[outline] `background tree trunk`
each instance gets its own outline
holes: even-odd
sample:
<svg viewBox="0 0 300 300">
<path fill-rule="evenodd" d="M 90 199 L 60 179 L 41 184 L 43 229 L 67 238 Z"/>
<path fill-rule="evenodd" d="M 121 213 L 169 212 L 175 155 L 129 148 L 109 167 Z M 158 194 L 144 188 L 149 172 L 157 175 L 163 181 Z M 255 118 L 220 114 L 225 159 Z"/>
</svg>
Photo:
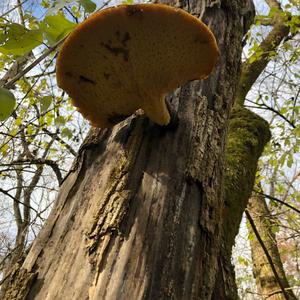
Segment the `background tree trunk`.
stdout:
<svg viewBox="0 0 300 300">
<path fill-rule="evenodd" d="M 10 278 L 10 289 L 6 291 L 4 299 L 133 299 L 210 299 L 215 285 L 215 279 L 219 270 L 217 262 L 220 249 L 222 216 L 224 211 L 223 179 L 225 144 L 228 118 L 239 77 L 242 40 L 250 6 L 248 1 L 191 1 L 187 3 L 170 3 L 189 9 L 192 14 L 200 17 L 214 31 L 221 53 L 217 67 L 208 80 L 190 83 L 167 97 L 179 118 L 178 125 L 172 128 L 159 127 L 140 115 L 134 116 L 110 130 L 92 130 L 79 152 L 77 159 L 62 186 L 54 208 L 45 226 L 33 244 L 27 257 L 20 270 L 14 272 Z"/>
<path fill-rule="evenodd" d="M 272 231 L 272 218 L 266 202 L 263 195 L 253 194 L 248 205 L 248 211 L 253 221 L 252 226 L 249 226 L 249 231 L 253 237 L 250 241 L 253 264 L 253 271 L 259 293 L 265 298 L 272 300 L 290 299 L 295 300 L 297 299 L 290 287 L 287 279 L 284 270 L 278 249 L 275 235 Z M 253 224 L 258 232 L 261 240 L 260 242 L 257 238 L 252 228 Z M 267 258 L 266 254 L 261 245 L 261 242 L 264 244 L 269 257 L 271 260 L 272 266 Z"/>
</svg>

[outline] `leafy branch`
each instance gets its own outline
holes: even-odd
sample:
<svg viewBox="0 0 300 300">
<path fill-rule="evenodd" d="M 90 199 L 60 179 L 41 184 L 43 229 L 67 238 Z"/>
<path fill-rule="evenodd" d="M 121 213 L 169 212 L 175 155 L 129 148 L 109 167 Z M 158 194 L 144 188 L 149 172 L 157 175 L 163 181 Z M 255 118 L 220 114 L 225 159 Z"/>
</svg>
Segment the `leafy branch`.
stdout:
<svg viewBox="0 0 300 300">
<path fill-rule="evenodd" d="M 276 0 L 266 0 L 271 9 L 273 8 L 275 12 L 272 17 L 273 28 L 270 32 L 265 38 L 257 47 L 256 51 L 244 62 L 242 66 L 242 70 L 240 80 L 237 90 L 236 95 L 235 105 L 243 106 L 246 98 L 247 94 L 255 82 L 262 72 L 266 67 L 268 63 L 271 59 L 269 53 L 273 53 L 284 39 L 289 35 L 290 29 L 286 24 L 285 15 L 281 7 L 279 2 Z"/>
</svg>

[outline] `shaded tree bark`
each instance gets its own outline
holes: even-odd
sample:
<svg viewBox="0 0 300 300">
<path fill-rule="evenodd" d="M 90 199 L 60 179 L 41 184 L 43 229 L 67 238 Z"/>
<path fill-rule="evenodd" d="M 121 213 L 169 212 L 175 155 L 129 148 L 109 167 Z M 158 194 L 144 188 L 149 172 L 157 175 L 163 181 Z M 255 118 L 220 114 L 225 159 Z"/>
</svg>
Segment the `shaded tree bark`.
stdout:
<svg viewBox="0 0 300 300">
<path fill-rule="evenodd" d="M 275 235 L 272 230 L 272 218 L 266 202 L 263 195 L 253 194 L 248 205 L 248 211 L 253 221 L 255 228 L 259 233 L 261 241 L 258 240 L 252 228 L 253 225 L 249 226 L 249 232 L 254 236 L 250 241 L 252 258 L 253 262 L 253 271 L 259 293 L 261 294 L 264 299 L 276 300 L 287 299 L 296 300 L 297 298 L 292 291 L 285 274 L 283 266 L 278 249 Z M 261 243 L 263 243 L 269 257 L 268 259 L 264 250 L 262 247 Z M 271 261 L 271 265 L 270 263 L 269 258 Z"/>
</svg>

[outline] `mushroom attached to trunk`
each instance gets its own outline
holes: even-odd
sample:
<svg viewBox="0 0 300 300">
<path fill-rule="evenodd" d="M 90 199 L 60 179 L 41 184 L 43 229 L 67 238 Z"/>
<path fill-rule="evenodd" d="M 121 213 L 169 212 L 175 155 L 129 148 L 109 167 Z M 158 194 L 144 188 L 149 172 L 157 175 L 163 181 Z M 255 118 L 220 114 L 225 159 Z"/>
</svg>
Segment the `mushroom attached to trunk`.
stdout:
<svg viewBox="0 0 300 300">
<path fill-rule="evenodd" d="M 72 99 L 74 105 L 93 126 L 100 127 L 111 127 L 141 108 L 152 121 L 160 125 L 167 125 L 171 119 L 165 101 L 165 94 L 191 80 L 205 79 L 211 72 L 216 62 L 219 52 L 214 36 L 205 24 L 183 10 L 160 4 L 138 4 L 136 5 L 123 5 L 106 9 L 94 14 L 82 23 L 71 33 L 62 46 L 57 61 L 57 77 L 58 85 L 67 92 Z"/>
</svg>

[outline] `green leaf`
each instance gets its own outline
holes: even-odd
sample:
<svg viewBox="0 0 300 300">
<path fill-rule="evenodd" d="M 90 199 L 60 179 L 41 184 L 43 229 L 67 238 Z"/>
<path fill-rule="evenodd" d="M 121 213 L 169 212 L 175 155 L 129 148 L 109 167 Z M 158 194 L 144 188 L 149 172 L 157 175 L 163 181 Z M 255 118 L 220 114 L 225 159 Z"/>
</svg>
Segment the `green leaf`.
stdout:
<svg viewBox="0 0 300 300">
<path fill-rule="evenodd" d="M 283 115 L 287 113 L 289 109 L 289 107 L 285 106 L 280 109 L 280 113 Z"/>
<path fill-rule="evenodd" d="M 294 133 L 296 137 L 300 137 L 300 127 L 297 127 L 293 129 L 293 133 Z"/>
<path fill-rule="evenodd" d="M 291 168 L 293 164 L 293 156 L 294 155 L 290 154 L 288 156 L 287 164 L 288 168 Z"/>
<path fill-rule="evenodd" d="M 291 142 L 289 138 L 288 138 L 284 140 L 284 145 L 286 146 L 290 146 Z"/>
<path fill-rule="evenodd" d="M 253 241 L 255 238 L 255 234 L 253 232 L 249 232 L 248 235 L 248 237 L 249 241 Z"/>
<path fill-rule="evenodd" d="M 76 24 L 66 19 L 62 14 L 57 14 L 59 15 L 52 16 L 48 16 L 40 23 L 40 27 L 49 43 L 49 44 L 53 44 L 65 37 L 65 36 L 69 34 L 76 25 Z"/>
<path fill-rule="evenodd" d="M 134 0 L 125 0 L 121 2 L 123 3 L 121 4 L 130 5 L 134 3 Z"/>
<path fill-rule="evenodd" d="M 62 137 L 67 137 L 65 138 L 71 139 L 73 135 L 72 131 L 71 130 L 67 128 L 63 128 L 63 130 L 61 132 Z"/>
<path fill-rule="evenodd" d="M 3 156 L 6 156 L 9 151 L 9 148 L 8 144 L 5 144 L 0 147 L 0 151 Z"/>
<path fill-rule="evenodd" d="M 46 122 L 47 126 L 51 126 L 53 123 L 54 116 L 53 113 L 47 113 L 45 117 L 46 117 Z"/>
<path fill-rule="evenodd" d="M 2 31 L 0 31 L 0 52 L 7 55 L 15 55 L 20 56 L 24 55 L 29 52 L 33 49 L 38 46 L 43 42 L 42 33 L 40 30 L 30 30 L 21 25 L 16 23 L 11 23 L 13 24 L 5 25 L 5 31 L 2 24 Z"/>
<path fill-rule="evenodd" d="M 4 31 L 0 31 L 0 44 L 4 44 L 7 39 L 7 35 Z"/>
<path fill-rule="evenodd" d="M 32 135 L 34 132 L 34 130 L 33 125 L 29 124 L 27 127 L 27 133 L 28 135 Z"/>
<path fill-rule="evenodd" d="M 242 265 L 247 266 L 249 265 L 249 261 L 243 257 L 239 256 L 238 259 L 238 263 Z"/>
<path fill-rule="evenodd" d="M 66 122 L 65 118 L 63 116 L 59 116 L 57 117 L 56 117 L 54 121 L 55 125 L 59 127 L 65 124 Z"/>
<path fill-rule="evenodd" d="M 17 128 L 12 129 L 10 132 L 9 130 L 9 134 L 11 137 L 15 137 L 16 136 L 18 132 Z"/>
<path fill-rule="evenodd" d="M 279 227 L 275 225 L 271 226 L 271 231 L 275 234 L 277 234 L 279 231 Z"/>
<path fill-rule="evenodd" d="M 23 122 L 23 119 L 21 117 L 17 117 L 19 118 L 16 118 L 15 123 L 16 126 L 21 126 Z"/>
<path fill-rule="evenodd" d="M 13 94 L 9 90 L 0 87 L 0 121 L 3 121 L 9 117 L 15 108 L 16 100 Z"/>
<path fill-rule="evenodd" d="M 44 96 L 40 101 L 41 113 L 42 111 L 42 113 L 47 111 L 50 106 L 52 102 L 52 97 L 50 96 Z"/>
<path fill-rule="evenodd" d="M 285 162 L 287 155 L 285 152 L 279 159 L 278 161 L 280 166 L 284 166 L 283 165 Z"/>
<path fill-rule="evenodd" d="M 48 1 L 44 0 L 41 1 L 41 6 L 44 8 L 49 8 L 50 4 L 49 5 Z"/>
<path fill-rule="evenodd" d="M 57 13 L 57 12 L 61 10 L 67 5 L 71 2 L 73 1 L 71 0 L 51 0 L 52 4 L 51 2 L 51 7 L 52 8 L 48 8 L 47 14 L 49 15 L 53 15 Z M 48 6 L 49 7 L 49 3 Z"/>
<path fill-rule="evenodd" d="M 87 13 L 91 13 L 95 10 L 97 6 L 96 5 L 93 1 L 89 0 L 80 0 L 80 4 L 82 5 L 84 9 Z"/>
</svg>

